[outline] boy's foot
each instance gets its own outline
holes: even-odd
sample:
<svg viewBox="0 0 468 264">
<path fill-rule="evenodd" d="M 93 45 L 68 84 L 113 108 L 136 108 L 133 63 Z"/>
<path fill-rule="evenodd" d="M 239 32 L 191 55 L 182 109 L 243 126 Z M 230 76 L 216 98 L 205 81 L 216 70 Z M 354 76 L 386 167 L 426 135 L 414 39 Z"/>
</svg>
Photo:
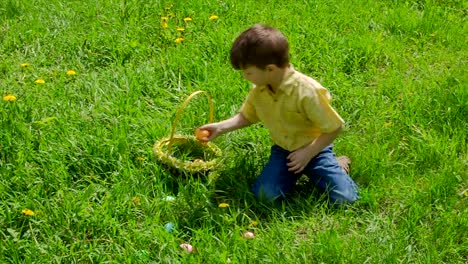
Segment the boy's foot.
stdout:
<svg viewBox="0 0 468 264">
<path fill-rule="evenodd" d="M 339 156 L 341 157 L 337 157 L 338 164 L 343 168 L 348 175 L 349 175 L 350 169 L 351 159 L 349 157 L 345 156 Z"/>
</svg>

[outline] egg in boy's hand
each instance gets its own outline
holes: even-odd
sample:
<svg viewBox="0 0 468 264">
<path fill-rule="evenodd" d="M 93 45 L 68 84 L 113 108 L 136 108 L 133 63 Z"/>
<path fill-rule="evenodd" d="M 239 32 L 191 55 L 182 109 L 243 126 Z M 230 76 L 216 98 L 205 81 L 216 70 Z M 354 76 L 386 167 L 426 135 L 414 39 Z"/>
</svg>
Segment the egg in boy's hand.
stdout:
<svg viewBox="0 0 468 264">
<path fill-rule="evenodd" d="M 206 138 L 210 136 L 210 132 L 208 130 L 204 130 L 197 128 L 195 131 L 195 137 L 199 140 L 206 140 L 208 139 Z"/>
</svg>

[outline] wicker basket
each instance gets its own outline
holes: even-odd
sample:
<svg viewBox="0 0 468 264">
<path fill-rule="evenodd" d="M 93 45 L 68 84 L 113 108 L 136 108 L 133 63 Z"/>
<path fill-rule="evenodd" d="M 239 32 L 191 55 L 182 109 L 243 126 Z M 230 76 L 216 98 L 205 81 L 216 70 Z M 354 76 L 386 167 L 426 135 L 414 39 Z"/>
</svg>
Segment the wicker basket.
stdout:
<svg viewBox="0 0 468 264">
<path fill-rule="evenodd" d="M 219 166 L 220 158 L 222 155 L 222 151 L 214 144 L 210 142 L 203 143 L 197 140 L 193 135 L 189 136 L 183 135 L 174 135 L 176 127 L 183 110 L 191 99 L 195 96 L 202 93 L 206 95 L 208 99 L 210 107 L 209 123 L 212 123 L 213 119 L 213 106 L 211 98 L 205 91 L 196 91 L 189 96 L 182 104 L 179 108 L 173 124 L 170 136 L 157 141 L 154 145 L 153 149 L 158 159 L 165 164 L 180 171 L 193 174 L 212 171 Z M 185 153 L 190 153 L 192 157 L 188 159 L 182 159 L 180 156 Z"/>
</svg>

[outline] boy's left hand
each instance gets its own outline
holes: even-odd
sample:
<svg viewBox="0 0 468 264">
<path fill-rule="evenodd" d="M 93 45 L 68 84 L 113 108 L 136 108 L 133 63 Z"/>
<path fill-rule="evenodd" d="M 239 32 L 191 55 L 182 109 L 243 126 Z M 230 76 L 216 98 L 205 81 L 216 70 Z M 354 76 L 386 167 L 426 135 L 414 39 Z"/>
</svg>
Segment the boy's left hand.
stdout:
<svg viewBox="0 0 468 264">
<path fill-rule="evenodd" d="M 289 168 L 288 171 L 292 171 L 296 174 L 301 173 L 313 157 L 314 156 L 313 154 L 308 147 L 303 147 L 289 154 L 287 158 L 291 161 L 287 164 Z"/>
</svg>

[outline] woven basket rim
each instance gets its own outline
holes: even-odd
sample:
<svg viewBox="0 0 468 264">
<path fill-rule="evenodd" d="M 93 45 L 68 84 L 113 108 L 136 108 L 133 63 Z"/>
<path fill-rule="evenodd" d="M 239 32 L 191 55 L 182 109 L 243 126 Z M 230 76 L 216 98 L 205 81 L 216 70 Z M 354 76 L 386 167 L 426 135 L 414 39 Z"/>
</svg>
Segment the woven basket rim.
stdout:
<svg viewBox="0 0 468 264">
<path fill-rule="evenodd" d="M 154 144 L 153 149 L 158 159 L 164 163 L 179 170 L 192 173 L 205 172 L 213 170 L 219 167 L 219 163 L 222 152 L 216 145 L 210 142 L 203 143 L 204 146 L 212 151 L 216 157 L 210 160 L 196 161 L 187 161 L 181 160 L 171 155 L 164 150 L 164 147 L 168 145 L 170 141 L 172 140 L 172 144 L 181 142 L 186 141 L 198 141 L 194 136 L 178 135 L 173 135 L 171 140 L 170 137 L 165 137 L 161 139 Z"/>
</svg>

